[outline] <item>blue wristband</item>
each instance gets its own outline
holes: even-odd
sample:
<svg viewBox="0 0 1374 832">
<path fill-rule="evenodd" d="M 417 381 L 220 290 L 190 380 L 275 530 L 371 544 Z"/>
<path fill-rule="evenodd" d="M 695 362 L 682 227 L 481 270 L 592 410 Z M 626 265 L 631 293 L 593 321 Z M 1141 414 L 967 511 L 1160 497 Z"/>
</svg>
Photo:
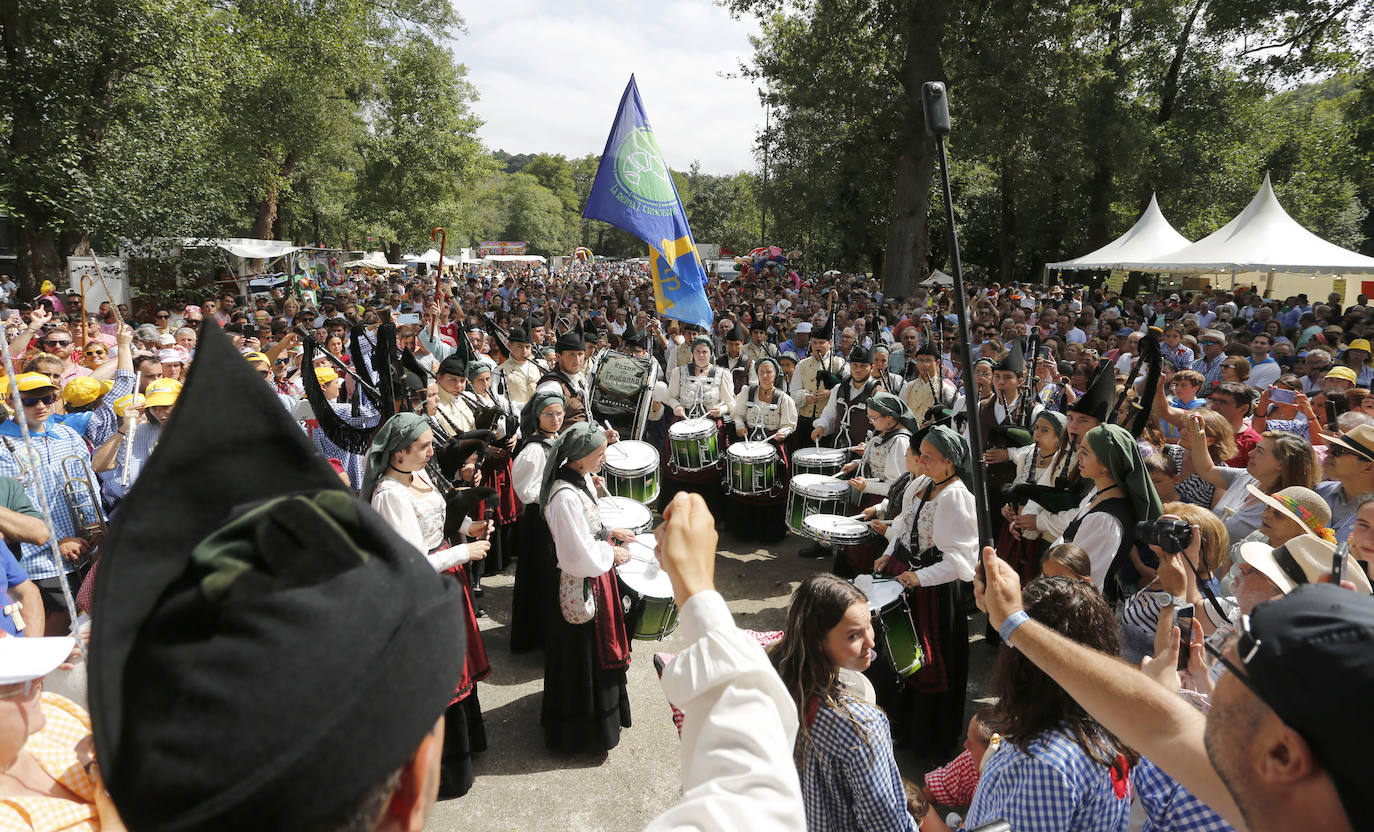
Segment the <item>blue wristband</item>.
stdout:
<svg viewBox="0 0 1374 832">
<path fill-rule="evenodd" d="M 1028 614 L 1023 610 L 1019 610 L 1006 618 L 1003 623 L 999 628 L 999 635 L 1003 643 L 1009 646 L 1011 637 L 1017 628 L 1029 620 Z"/>
</svg>

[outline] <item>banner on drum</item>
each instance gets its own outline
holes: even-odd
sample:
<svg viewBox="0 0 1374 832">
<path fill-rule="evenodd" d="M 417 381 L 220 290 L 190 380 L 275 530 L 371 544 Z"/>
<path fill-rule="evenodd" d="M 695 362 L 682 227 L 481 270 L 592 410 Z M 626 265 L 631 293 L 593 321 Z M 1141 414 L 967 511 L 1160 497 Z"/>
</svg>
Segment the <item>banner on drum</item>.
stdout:
<svg viewBox="0 0 1374 832">
<path fill-rule="evenodd" d="M 709 330 L 715 320 L 705 294 L 706 275 L 669 169 L 647 118 L 633 74 L 623 94 L 584 212 L 586 218 L 602 220 L 635 235 L 649 246 L 651 269 L 658 313 Z"/>
</svg>

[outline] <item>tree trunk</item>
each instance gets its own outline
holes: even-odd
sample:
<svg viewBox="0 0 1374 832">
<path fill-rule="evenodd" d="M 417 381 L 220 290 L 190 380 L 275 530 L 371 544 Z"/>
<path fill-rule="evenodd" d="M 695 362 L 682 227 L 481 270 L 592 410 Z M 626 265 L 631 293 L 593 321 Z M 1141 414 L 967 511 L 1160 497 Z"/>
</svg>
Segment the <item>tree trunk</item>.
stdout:
<svg viewBox="0 0 1374 832">
<path fill-rule="evenodd" d="M 1160 102 L 1156 120 L 1158 124 L 1163 125 L 1169 121 L 1176 106 L 1181 71 L 1196 21 L 1206 0 L 1196 0 L 1183 27 L 1169 68 L 1161 86 Z"/>
<path fill-rule="evenodd" d="M 30 297 L 37 295 L 40 284 L 45 280 L 51 280 L 56 287 L 63 288 L 62 271 L 62 258 L 56 235 L 45 229 L 38 228 L 26 222 L 20 228 L 19 264 L 20 268 L 21 296 Z"/>
<path fill-rule="evenodd" d="M 945 79 L 941 49 L 950 8 L 950 0 L 928 0 L 911 4 L 906 30 L 906 49 L 900 79 L 905 95 L 900 143 L 903 150 L 894 161 L 895 181 L 883 276 L 883 293 L 889 297 L 911 297 L 921 275 L 924 237 L 935 158 L 932 142 L 925 132 L 921 93 L 924 82 Z"/>
<path fill-rule="evenodd" d="M 1004 286 L 1012 280 L 1015 268 L 1016 252 L 1015 170 L 1015 160 L 1007 155 L 999 163 L 1000 183 L 999 261 L 999 280 Z"/>
<path fill-rule="evenodd" d="M 399 242 L 393 242 L 387 245 L 387 258 L 389 263 L 394 264 L 401 264 L 402 250 Z"/>
<path fill-rule="evenodd" d="M 278 173 L 266 187 L 262 198 L 258 204 L 250 236 L 257 239 L 274 239 L 273 234 L 277 219 L 278 203 L 281 183 L 289 178 L 297 163 L 297 156 L 294 151 L 289 153 L 279 169 Z M 272 153 L 268 158 L 275 158 Z"/>
</svg>

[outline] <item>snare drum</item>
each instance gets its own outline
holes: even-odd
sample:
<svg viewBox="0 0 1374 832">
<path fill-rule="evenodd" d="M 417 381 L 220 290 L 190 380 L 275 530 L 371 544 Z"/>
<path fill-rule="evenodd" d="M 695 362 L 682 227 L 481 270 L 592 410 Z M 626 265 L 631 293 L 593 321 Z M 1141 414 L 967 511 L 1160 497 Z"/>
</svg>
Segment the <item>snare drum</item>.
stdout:
<svg viewBox="0 0 1374 832">
<path fill-rule="evenodd" d="M 917 634 L 904 588 L 897 580 L 861 576 L 853 582 L 867 595 L 876 633 L 890 666 L 899 677 L 906 678 L 920 670 L 924 663 L 924 653 Z"/>
<path fill-rule="evenodd" d="M 659 472 L 660 460 L 658 450 L 650 443 L 634 440 L 623 440 L 609 445 L 603 464 L 603 475 L 606 481 L 606 488 L 613 495 L 629 498 L 645 505 L 652 504 L 659 496 Z"/>
<path fill-rule="evenodd" d="M 672 584 L 668 575 L 658 564 L 654 555 L 655 540 L 653 535 L 644 534 L 625 546 L 631 553 L 632 559 L 626 563 L 616 567 L 628 636 L 638 640 L 660 640 L 676 630 L 679 614 L 674 599 Z"/>
<path fill-rule="evenodd" d="M 612 496 L 598 499 L 597 504 L 603 525 L 607 529 L 625 528 L 637 534 L 650 532 L 652 528 L 652 514 L 647 507 L 627 497 Z"/>
<path fill-rule="evenodd" d="M 815 447 L 797 449 L 791 458 L 795 474 L 816 474 L 828 476 L 834 476 L 840 473 L 841 469 L 848 459 L 849 453 L 846 449 L 838 449 Z"/>
<path fill-rule="evenodd" d="M 802 533 L 824 545 L 839 548 L 845 548 L 863 543 L 872 533 L 867 524 L 842 515 L 826 514 L 816 514 L 804 518 L 802 526 Z"/>
<path fill-rule="evenodd" d="M 791 478 L 786 515 L 788 529 L 797 534 L 806 534 L 802 525 L 806 518 L 813 515 L 840 515 L 847 510 L 850 492 L 848 483 L 829 476 L 814 474 L 799 474 Z"/>
<path fill-rule="evenodd" d="M 679 469 L 685 471 L 702 471 L 716 466 L 720 459 L 718 443 L 718 426 L 714 420 L 702 418 L 682 420 L 673 424 L 668 431 L 672 462 Z"/>
<path fill-rule="evenodd" d="M 751 495 L 765 494 L 773 489 L 777 481 L 779 456 L 777 449 L 767 441 L 736 442 L 727 448 L 724 482 L 727 491 L 734 494 Z"/>
</svg>

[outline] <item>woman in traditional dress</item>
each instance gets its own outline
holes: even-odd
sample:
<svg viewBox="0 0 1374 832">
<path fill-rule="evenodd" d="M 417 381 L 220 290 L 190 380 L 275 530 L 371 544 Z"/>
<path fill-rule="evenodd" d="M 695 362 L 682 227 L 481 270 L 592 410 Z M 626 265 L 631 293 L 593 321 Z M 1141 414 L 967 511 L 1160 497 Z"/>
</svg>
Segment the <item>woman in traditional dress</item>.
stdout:
<svg viewBox="0 0 1374 832">
<path fill-rule="evenodd" d="M 1078 447 L 1078 466 L 1082 477 L 1094 483 L 1082 500 L 1077 515 L 1054 544 L 1070 541 L 1088 552 L 1092 566 L 1093 582 L 1110 602 L 1120 600 L 1135 590 L 1136 567 L 1130 565 L 1133 559 L 1140 562 L 1135 550 L 1134 523 L 1155 520 L 1161 514 L 1161 502 L 1145 467 L 1135 438 L 1126 429 L 1116 425 L 1099 425 L 1086 433 Z"/>
<path fill-rule="evenodd" d="M 497 440 L 489 445 L 483 465 L 483 484 L 497 492 L 493 505 L 484 505 L 483 509 L 489 513 L 494 511 L 495 527 L 491 537 L 492 547 L 487 559 L 474 571 L 474 593 L 481 598 L 480 577 L 485 574 L 493 574 L 503 571 L 515 556 L 514 533 L 520 510 L 511 481 L 512 452 L 516 439 L 516 420 L 515 411 L 508 398 L 492 389 L 493 364 L 487 359 L 479 358 L 468 363 L 467 372 L 468 386 L 460 395 L 458 406 L 470 412 L 474 428 L 492 430 Z"/>
<path fill-rule="evenodd" d="M 543 647 L 553 617 L 557 615 L 558 575 L 553 543 L 539 500 L 544 471 L 549 455 L 563 423 L 566 400 L 560 391 L 537 391 L 521 412 L 520 443 L 516 451 L 512 474 L 512 482 L 517 497 L 524 506 L 517 528 L 517 538 L 520 555 L 517 561 L 511 615 L 511 651 L 517 653 Z"/>
<path fill-rule="evenodd" d="M 937 755 L 951 753 L 964 727 L 963 712 L 969 663 L 966 597 L 975 573 L 978 544 L 974 498 L 966 482 L 971 477 L 969 448 L 962 436 L 946 426 L 936 426 L 928 430 L 919 445 L 907 448 L 907 469 L 914 475 L 922 472 L 928 479 L 905 487 L 901 512 L 888 530 L 889 551 L 874 564 L 874 569 L 897 579 L 906 589 L 917 637 L 924 653 L 924 664 L 897 689 L 876 679 L 882 704 L 896 723 L 894 734 L 920 752 Z"/>
<path fill-rule="evenodd" d="M 1008 452 L 1016 466 L 1015 484 L 1053 486 L 1057 468 L 1064 454 L 1070 453 L 1066 440 L 1067 420 L 1065 414 L 1043 409 L 1032 421 L 1032 444 L 1019 448 L 1009 448 Z M 1049 542 L 1041 537 L 1036 525 L 1036 515 L 1043 509 L 1032 500 L 1027 502 L 1013 501 L 1003 507 L 1002 513 L 1007 522 L 997 546 L 997 553 L 1017 571 L 1024 586 L 1040 572 L 1040 559 Z"/>
<path fill-rule="evenodd" d="M 713 342 L 709 336 L 698 336 L 692 340 L 690 347 L 691 361 L 672 370 L 669 377 L 667 406 L 671 407 L 675 422 L 698 417 L 713 420 L 716 426 L 719 458 L 723 459 L 730 437 L 725 429 L 723 417 L 730 413 L 734 402 L 732 377 L 729 372 L 713 363 Z M 719 496 L 720 470 L 718 464 L 697 472 L 679 469 L 673 462 L 671 443 L 665 450 L 664 482 L 659 504 L 667 505 L 677 491 L 688 487 L 700 493 L 710 501 Z"/>
<path fill-rule="evenodd" d="M 809 829 L 917 831 L 917 822 L 908 814 L 902 779 L 896 763 L 887 717 L 874 703 L 874 689 L 863 675 L 875 659 L 873 626 L 867 599 L 855 586 L 834 575 L 818 574 L 804 580 L 792 596 L 782 639 L 770 649 L 770 656 L 797 709 L 799 724 L 794 752 Z"/>
<path fill-rule="evenodd" d="M 559 614 L 553 615 L 545 653 L 545 673 L 541 720 L 547 748 L 560 753 L 604 753 L 618 744 L 621 727 L 630 727 L 630 707 L 625 678 L 631 652 L 613 566 L 627 562 L 631 555 L 621 544 L 635 539 L 628 529 L 605 529 L 597 506 L 592 477 L 601 467 L 608 438 L 602 429 L 584 421 L 567 427 L 552 447 L 545 467 L 539 500 L 555 546 L 559 577 Z"/>
<path fill-rule="evenodd" d="M 892 485 L 907 473 L 906 458 L 913 434 L 917 428 L 916 419 L 904 401 L 893 394 L 880 392 L 872 395 L 866 403 L 868 420 L 874 431 L 873 436 L 866 442 L 862 458 L 846 464 L 841 472 L 854 474 L 849 485 L 860 494 L 860 505 L 865 509 L 881 503 L 887 496 Z M 879 538 L 873 543 L 848 547 L 841 553 L 834 570 L 843 577 L 851 577 L 871 571 L 874 561 L 884 549 Z"/>
<path fill-rule="evenodd" d="M 463 565 L 484 558 L 490 547 L 485 539 L 449 546 L 444 539 L 446 503 L 424 470 L 433 453 L 433 433 L 423 415 L 398 412 L 376 434 L 367 457 L 367 469 L 360 495 L 404 538 L 424 554 L 436 571 L 454 576 L 463 587 L 469 587 Z M 445 714 L 445 733 L 439 789 L 440 798 L 460 797 L 470 789 L 474 779 L 471 756 L 488 748 L 476 684 L 491 673 L 469 589 L 467 600 L 465 607 L 466 650 L 464 671 Z M 465 522 L 464 537 L 484 537 L 488 531 L 486 522 Z"/>
<path fill-rule="evenodd" d="M 733 494 L 724 519 L 737 535 L 745 538 L 752 537 L 768 542 L 780 540 L 786 535 L 785 508 L 790 471 L 789 455 L 786 449 L 786 440 L 795 431 L 797 423 L 797 408 L 792 398 L 776 385 L 780 376 L 780 366 L 774 358 L 758 358 L 755 369 L 758 381 L 741 392 L 734 402 L 733 419 L 738 440 L 766 441 L 778 451 L 777 472 L 772 490 L 761 495 Z"/>
</svg>

